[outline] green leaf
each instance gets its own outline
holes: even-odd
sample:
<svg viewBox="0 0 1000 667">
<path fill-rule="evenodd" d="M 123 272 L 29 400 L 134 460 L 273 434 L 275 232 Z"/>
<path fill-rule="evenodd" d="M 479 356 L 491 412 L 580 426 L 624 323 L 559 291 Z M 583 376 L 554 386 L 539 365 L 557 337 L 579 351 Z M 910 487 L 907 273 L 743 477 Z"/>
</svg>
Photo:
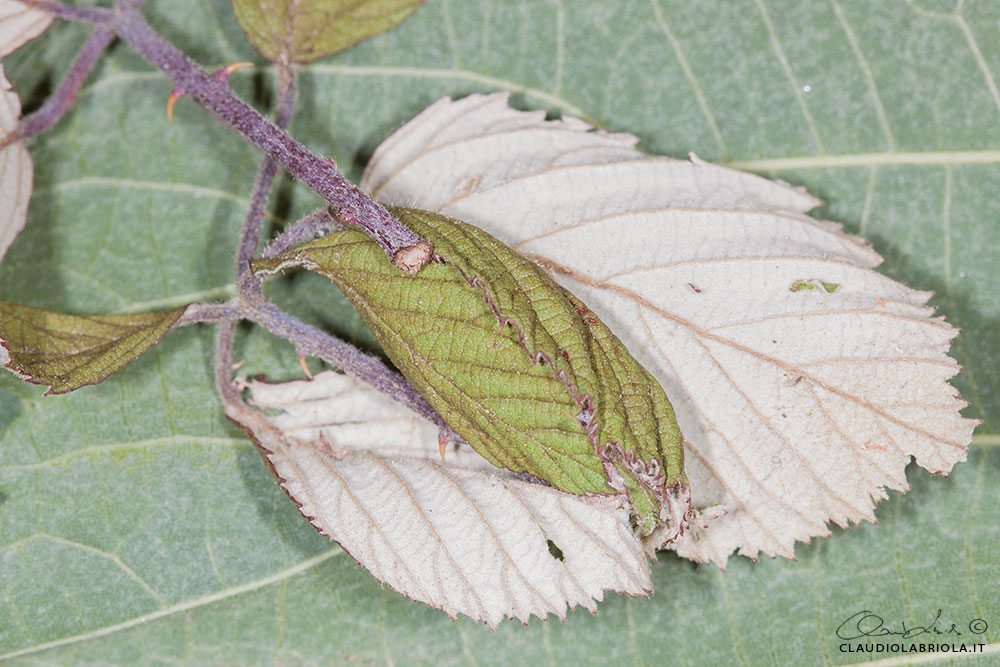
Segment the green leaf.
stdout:
<svg viewBox="0 0 1000 667">
<path fill-rule="evenodd" d="M 343 50 L 363 40 L 395 27 L 420 6 L 424 0 L 282 0 L 266 2 L 262 0 L 232 0 L 233 9 L 239 22 L 253 45 L 264 57 L 273 62 L 290 62 L 307 63 Z"/>
<path fill-rule="evenodd" d="M 243 435 L 227 423 L 212 390 L 212 326 L 179 329 L 108 381 L 82 392 L 48 397 L 7 373 L 0 374 L 0 656 L 12 664 L 173 662 L 204 663 L 591 664 L 613 658 L 638 664 L 848 664 L 884 657 L 903 662 L 925 656 L 888 650 L 848 654 L 834 631 L 848 615 L 870 608 L 891 622 L 930 623 L 938 609 L 962 630 L 975 617 L 987 619 L 986 654 L 969 656 L 962 664 L 994 663 L 1000 635 L 1000 533 L 1000 372 L 1000 228 L 996 224 L 995 184 L 1000 181 L 1000 112 L 995 92 L 1000 63 L 993 2 L 688 2 L 684 0 L 469 1 L 429 3 L 401 26 L 329 60 L 301 67 L 300 104 L 291 132 L 314 151 L 333 156 L 354 180 L 380 140 L 440 96 L 510 88 L 519 107 L 582 115 L 608 129 L 635 133 L 649 152 L 730 162 L 805 187 L 828 203 L 819 214 L 871 239 L 890 277 L 938 293 L 932 303 L 962 330 L 954 349 L 965 369 L 954 381 L 972 405 L 967 416 L 985 419 L 968 457 L 947 479 L 909 469 L 913 490 L 880 503 L 877 526 L 866 524 L 796 548 L 797 561 L 732 559 L 725 572 L 662 555 L 652 570 L 657 591 L 649 600 L 610 595 L 596 618 L 579 609 L 564 623 L 501 624 L 495 632 L 406 600 L 378 583 L 301 519 Z M 168 126 L 162 121 L 166 80 L 120 44 L 82 90 L 76 108 L 51 131 L 30 142 L 37 175 L 27 226 L 0 264 L 0 298 L 74 313 L 162 309 L 229 292 L 233 252 L 259 158 L 244 142 L 191 104 Z M 143 7 L 153 24 L 201 62 L 222 64 L 255 57 L 226 0 L 173 0 Z M 60 79 L 89 28 L 57 22 L 44 35 L 4 59 L 4 69 L 29 110 Z M 326 278 L 301 271 L 268 289 L 295 313 L 370 346 L 372 340 L 345 300 L 330 306 Z M 301 375 L 292 346 L 256 331 L 243 338 L 236 353 L 247 372 L 283 378 Z M 312 211 L 318 199 L 287 180 L 279 187 L 278 223 Z M 242 96 L 266 104 L 243 69 L 229 79 Z M 942 662 L 958 656 L 937 651 L 928 656 Z"/>
<path fill-rule="evenodd" d="M 613 494 L 627 491 L 644 536 L 665 522 L 673 522 L 667 533 L 671 540 L 689 507 L 681 440 L 674 413 L 664 391 L 615 336 L 585 305 L 555 283 L 544 270 L 476 227 L 417 209 L 392 209 L 402 222 L 435 245 L 436 261 L 413 276 L 399 271 L 369 237 L 358 231 L 340 231 L 289 250 L 272 259 L 253 262 L 255 271 L 270 273 L 290 265 L 304 266 L 329 278 L 348 296 L 396 366 L 470 445 L 494 465 L 535 476 L 566 492 L 581 494 Z"/>
<path fill-rule="evenodd" d="M 0 362 L 24 379 L 35 384 L 49 385 L 49 394 L 66 393 L 87 385 L 97 384 L 140 356 L 164 335 L 185 310 L 184 306 L 164 311 L 113 315 L 77 316 L 0 301 Z"/>
</svg>

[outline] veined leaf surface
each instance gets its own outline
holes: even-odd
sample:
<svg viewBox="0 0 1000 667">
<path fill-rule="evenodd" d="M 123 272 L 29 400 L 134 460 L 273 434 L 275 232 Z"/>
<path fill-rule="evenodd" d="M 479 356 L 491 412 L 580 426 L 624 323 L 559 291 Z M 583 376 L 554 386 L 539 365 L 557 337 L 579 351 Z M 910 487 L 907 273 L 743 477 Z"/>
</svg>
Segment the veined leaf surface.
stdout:
<svg viewBox="0 0 1000 667">
<path fill-rule="evenodd" d="M 100 382 L 138 357 L 161 338 L 184 312 L 185 307 L 150 313 L 80 316 L 45 310 L 8 302 L 0 302 L 0 363 L 27 381 L 50 386 L 49 393 L 59 394 Z"/>
<path fill-rule="evenodd" d="M 372 240 L 357 231 L 337 232 L 253 264 L 255 270 L 272 272 L 288 265 L 303 265 L 332 279 L 356 306 L 394 362 L 443 417 L 472 446 L 495 465 L 531 475 L 570 493 L 614 495 L 627 492 L 644 536 L 665 524 L 659 542 L 672 541 L 685 527 L 689 510 L 688 491 L 682 472 L 681 443 L 673 411 L 662 389 L 586 306 L 552 281 L 544 270 L 471 225 L 413 209 L 393 209 L 403 222 L 435 245 L 437 262 L 414 275 L 405 275 L 382 258 Z"/>
<path fill-rule="evenodd" d="M 550 269 L 569 288 L 590 302 L 669 392 L 686 440 L 685 464 L 696 508 L 712 508 L 672 546 L 683 556 L 724 565 L 733 550 L 756 559 L 758 552 L 793 557 L 794 542 L 829 534 L 827 523 L 875 521 L 874 503 L 886 497 L 885 489 L 906 490 L 905 468 L 911 457 L 931 472 L 945 473 L 963 459 L 976 422 L 959 414 L 965 403 L 948 381 L 960 368 L 946 352 L 957 331 L 924 305 L 931 294 L 914 290 L 872 271 L 882 260 L 863 239 L 842 233 L 838 225 L 803 215 L 819 202 L 798 188 L 705 163 L 648 156 L 634 149 L 634 137 L 596 132 L 579 120 L 546 121 L 542 115 L 509 109 L 504 94 L 438 101 L 386 141 L 373 156 L 361 185 L 388 203 L 412 202 L 477 223 Z"/>
<path fill-rule="evenodd" d="M 211 378 L 212 327 L 178 329 L 114 378 L 86 391 L 53 397 L 0 372 L 0 529 L 0 656 L 24 650 L 26 664 L 135 662 L 137 655 L 194 663 L 344 662 L 465 664 L 624 661 L 691 664 L 855 663 L 898 653 L 841 653 L 835 627 L 864 604 L 893 619 L 927 624 L 939 608 L 954 622 L 1000 618 L 1000 484 L 1000 373 L 1000 273 L 1000 233 L 995 223 L 1000 127 L 994 84 L 1000 70 L 993 5 L 985 2 L 773 2 L 693 3 L 683 0 L 470 1 L 428 3 L 400 26 L 331 59 L 302 67 L 300 105 L 290 131 L 313 150 L 333 156 L 353 180 L 379 142 L 440 96 L 509 88 L 518 108 L 548 109 L 641 137 L 644 151 L 683 158 L 688 152 L 803 185 L 827 203 L 815 215 L 835 219 L 874 242 L 888 277 L 937 294 L 931 302 L 962 332 L 952 349 L 965 370 L 952 380 L 973 404 L 965 414 L 985 419 L 968 456 L 945 480 L 911 466 L 907 495 L 890 492 L 877 511 L 879 521 L 796 547 L 796 561 L 731 559 L 724 574 L 663 553 L 650 574 L 658 594 L 639 600 L 611 594 L 596 617 L 578 609 L 564 623 L 501 624 L 496 632 L 399 598 L 302 520 L 243 435 L 222 419 Z M 0 266 L 0 298 L 77 313 L 148 310 L 231 293 L 232 253 L 260 155 L 192 104 L 182 107 L 172 126 L 162 121 L 167 79 L 119 44 L 98 67 L 70 116 L 31 144 L 37 179 L 27 226 Z M 144 5 L 150 22 L 204 64 L 218 64 L 258 58 L 233 17 L 229 0 L 175 0 Z M 27 108 L 36 108 L 90 31 L 87 26 L 60 22 L 3 61 Z M 327 279 L 304 272 L 268 287 L 283 305 L 368 347 L 375 343 L 348 306 L 329 303 Z M 301 374 L 292 348 L 257 331 L 237 346 L 246 371 L 283 379 Z M 298 185 L 285 184 L 279 218 L 290 221 L 318 206 L 316 197 Z M 264 109 L 268 102 L 246 69 L 231 76 L 232 87 Z M 991 620 L 986 652 L 1000 639 Z"/>
</svg>

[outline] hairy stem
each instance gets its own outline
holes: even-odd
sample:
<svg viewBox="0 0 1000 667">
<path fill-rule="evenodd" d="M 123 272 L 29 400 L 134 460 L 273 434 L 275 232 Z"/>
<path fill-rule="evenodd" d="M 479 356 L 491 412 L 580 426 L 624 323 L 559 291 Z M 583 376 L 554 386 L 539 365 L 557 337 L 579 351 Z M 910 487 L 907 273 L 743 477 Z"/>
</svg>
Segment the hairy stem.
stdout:
<svg viewBox="0 0 1000 667">
<path fill-rule="evenodd" d="M 358 226 L 373 238 L 401 270 L 415 272 L 424 266 L 433 253 L 432 245 L 404 226 L 382 206 L 365 195 L 340 173 L 333 160 L 315 155 L 231 92 L 222 77 L 210 75 L 152 29 L 139 12 L 127 3 L 116 7 L 114 11 L 94 9 L 87 11 L 59 3 L 40 0 L 25 0 L 27 4 L 65 18 L 88 21 L 112 30 L 149 62 L 171 77 L 176 93 L 188 95 L 239 134 L 325 198 L 344 221 Z"/>
<path fill-rule="evenodd" d="M 93 7 L 77 7 L 53 0 L 17 0 L 22 4 L 41 10 L 65 19 L 82 21 L 102 24 L 108 22 L 112 11 L 103 8 Z"/>
<path fill-rule="evenodd" d="M 251 196 L 251 203 L 247 213 L 241 233 L 236 262 L 236 279 L 249 268 L 249 260 L 256 252 L 259 243 L 261 222 L 265 214 L 272 183 L 277 173 L 277 163 L 269 154 L 263 160 L 257 173 Z M 278 102 L 275 118 L 275 125 L 284 130 L 289 125 L 293 112 L 296 93 L 295 86 L 295 72 L 291 63 L 279 66 L 278 79 Z"/>
<path fill-rule="evenodd" d="M 278 429 L 269 423 L 263 415 L 249 406 L 243 399 L 239 391 L 231 380 L 232 368 L 232 344 L 236 323 L 235 319 L 221 323 L 218 331 L 217 350 L 214 371 L 216 389 L 223 403 L 225 414 L 230 420 L 245 432 L 265 455 L 267 450 L 264 441 L 273 442 L 280 442 L 281 434 Z"/>
<path fill-rule="evenodd" d="M 187 306 L 184 312 L 175 322 L 172 326 L 177 327 L 200 323 L 221 322 L 239 317 L 239 307 L 237 303 L 232 301 L 217 304 L 193 303 Z"/>
<path fill-rule="evenodd" d="M 300 219 L 288 227 L 277 237 L 270 242 L 262 253 L 262 257 L 270 258 L 294 246 L 317 237 L 323 233 L 342 227 L 330 214 L 326 208 L 316 210 Z"/>
<path fill-rule="evenodd" d="M 21 119 L 15 130 L 0 140 L 0 150 L 13 142 L 34 136 L 46 130 L 56 123 L 74 104 L 78 93 L 97 60 L 114 38 L 114 33 L 105 28 L 97 26 L 82 46 L 65 78 L 52 96 L 35 112 Z"/>
</svg>

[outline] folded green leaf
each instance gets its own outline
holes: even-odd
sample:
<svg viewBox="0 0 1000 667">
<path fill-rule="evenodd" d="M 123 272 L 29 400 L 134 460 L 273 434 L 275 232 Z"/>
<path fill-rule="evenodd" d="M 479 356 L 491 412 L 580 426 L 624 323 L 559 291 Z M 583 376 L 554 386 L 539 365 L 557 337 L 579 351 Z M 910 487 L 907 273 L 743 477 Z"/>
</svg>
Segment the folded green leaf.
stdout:
<svg viewBox="0 0 1000 667">
<path fill-rule="evenodd" d="M 395 27 L 421 5 L 424 0 L 281 0 L 265 2 L 261 0 L 233 0 L 232 4 L 237 18 L 252 44 L 264 57 L 273 62 L 291 62 L 306 63 L 343 50 L 360 41 Z"/>
<path fill-rule="evenodd" d="M 49 394 L 65 393 L 87 385 L 96 384 L 135 359 L 157 342 L 185 310 L 186 306 L 160 312 L 88 316 L 77 316 L 0 301 L 0 362 L 28 382 L 50 386 Z"/>
<path fill-rule="evenodd" d="M 332 279 L 355 305 L 396 366 L 465 440 L 491 463 L 544 480 L 559 489 L 576 494 L 627 494 L 644 535 L 662 527 L 656 538 L 668 541 L 684 526 L 689 506 L 687 486 L 683 471 L 682 442 L 671 405 L 661 387 L 587 307 L 553 281 L 545 271 L 478 228 L 424 211 L 396 208 L 395 213 L 409 227 L 435 245 L 435 261 L 414 275 L 401 273 L 366 235 L 353 231 L 337 232 L 253 265 L 256 271 L 273 272 L 290 265 L 303 265 Z"/>
</svg>

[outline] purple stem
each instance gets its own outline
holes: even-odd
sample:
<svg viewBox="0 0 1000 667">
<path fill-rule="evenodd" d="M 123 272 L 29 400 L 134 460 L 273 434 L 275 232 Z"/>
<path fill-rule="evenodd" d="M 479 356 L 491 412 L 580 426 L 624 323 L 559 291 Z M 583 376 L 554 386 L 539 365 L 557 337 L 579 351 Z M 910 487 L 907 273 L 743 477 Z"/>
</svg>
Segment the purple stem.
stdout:
<svg viewBox="0 0 1000 667">
<path fill-rule="evenodd" d="M 111 10 L 97 7 L 78 7 L 51 0 L 17 0 L 23 4 L 47 12 L 65 19 L 82 21 L 100 24 L 108 22 L 111 16 Z"/>
<path fill-rule="evenodd" d="M 314 155 L 230 91 L 225 81 L 206 72 L 152 29 L 139 12 L 128 6 L 117 6 L 114 11 L 91 9 L 86 11 L 59 3 L 40 0 L 25 0 L 27 4 L 66 18 L 89 21 L 112 30 L 148 61 L 172 78 L 175 92 L 190 96 L 219 119 L 312 188 L 332 205 L 344 221 L 359 226 L 379 244 L 397 268 L 414 273 L 424 266 L 433 253 L 432 245 L 404 226 L 383 207 L 365 195 L 341 174 L 332 159 Z"/>
<path fill-rule="evenodd" d="M 316 210 L 300 219 L 288 227 L 277 237 L 270 242 L 262 253 L 262 257 L 271 258 L 300 243 L 311 240 L 326 232 L 342 227 L 331 215 L 326 208 Z"/>
<path fill-rule="evenodd" d="M 74 104 L 78 93 L 97 60 L 114 38 L 114 33 L 98 25 L 82 46 L 65 78 L 52 96 L 35 112 L 21 119 L 15 130 L 0 140 L 0 150 L 13 142 L 34 136 L 46 130 L 57 122 Z"/>
<path fill-rule="evenodd" d="M 210 304 L 202 303 L 191 303 L 171 327 L 177 327 L 200 323 L 218 322 L 222 321 L 233 320 L 239 316 L 239 307 L 235 302 Z"/>
<path fill-rule="evenodd" d="M 236 279 L 249 268 L 249 260 L 256 252 L 259 242 L 261 221 L 265 214 L 272 183 L 277 173 L 277 163 L 268 155 L 263 160 L 256 176 L 251 197 L 251 203 L 247 213 L 241 233 L 236 262 Z M 291 65 L 281 65 L 278 71 L 278 105 L 275 116 L 275 125 L 283 130 L 288 127 L 292 116 L 296 94 L 295 87 L 295 72 Z"/>
</svg>

